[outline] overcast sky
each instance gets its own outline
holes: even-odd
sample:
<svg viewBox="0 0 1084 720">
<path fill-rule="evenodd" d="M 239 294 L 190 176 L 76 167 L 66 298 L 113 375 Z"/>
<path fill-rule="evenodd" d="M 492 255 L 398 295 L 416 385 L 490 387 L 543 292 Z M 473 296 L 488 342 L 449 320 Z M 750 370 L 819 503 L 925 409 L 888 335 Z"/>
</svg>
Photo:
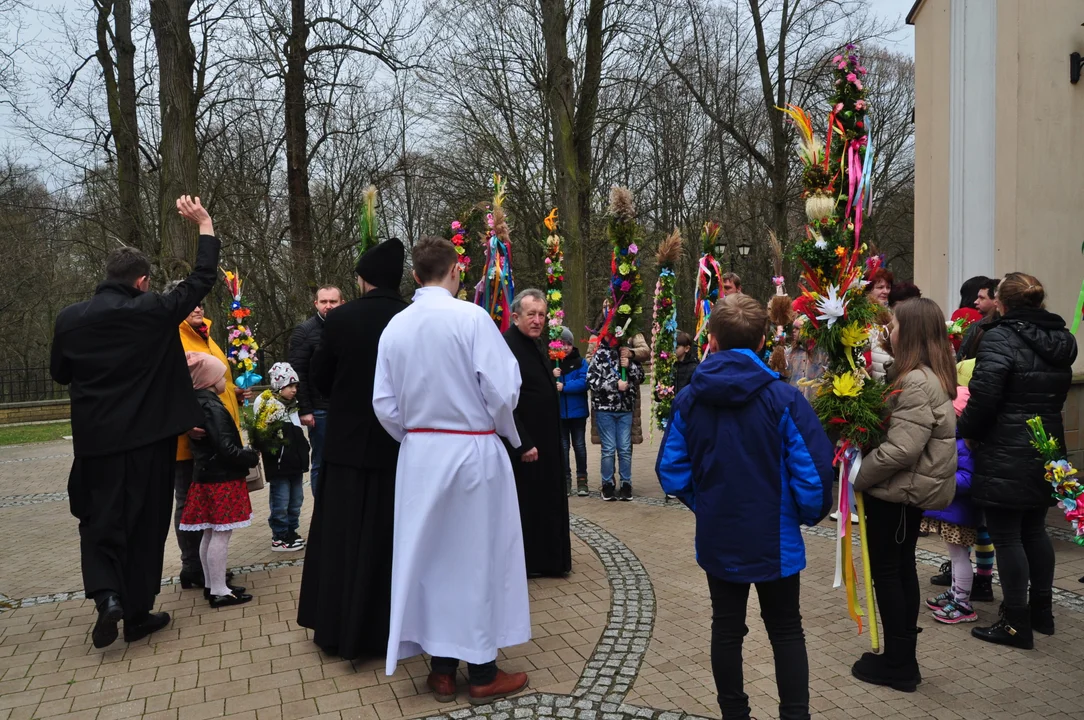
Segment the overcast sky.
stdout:
<svg viewBox="0 0 1084 720">
<path fill-rule="evenodd" d="M 910 55 L 914 53 L 914 37 L 913 28 L 905 24 L 905 20 L 914 0 L 865 0 L 872 12 L 883 20 L 897 28 L 885 42 L 893 50 Z M 32 163 L 36 161 L 37 153 L 29 149 L 20 137 L 7 108 L 0 104 L 0 151 L 6 151 L 12 157 Z M 49 18 L 44 22 L 32 12 L 24 16 L 24 29 L 20 36 L 25 40 L 41 40 L 57 46 L 58 53 L 63 51 L 63 37 L 56 32 L 56 18 Z M 88 0 L 30 0 L 34 7 L 56 11 L 86 12 Z M 42 103 L 49 103 L 47 96 L 42 92 Z M 58 62 L 66 63 L 69 58 L 61 57 Z M 28 150 L 31 157 L 27 157 Z"/>
</svg>

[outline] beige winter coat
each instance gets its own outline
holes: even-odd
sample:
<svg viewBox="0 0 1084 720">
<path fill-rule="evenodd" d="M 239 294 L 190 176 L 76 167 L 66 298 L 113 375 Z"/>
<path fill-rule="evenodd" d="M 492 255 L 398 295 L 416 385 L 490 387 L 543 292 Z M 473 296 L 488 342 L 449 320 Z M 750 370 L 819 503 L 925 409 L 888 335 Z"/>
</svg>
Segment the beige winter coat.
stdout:
<svg viewBox="0 0 1084 720">
<path fill-rule="evenodd" d="M 926 510 L 944 509 L 953 501 L 956 485 L 957 452 L 955 433 L 956 417 L 951 400 L 933 371 L 927 367 L 910 372 L 896 384 L 897 393 L 891 402 L 891 416 L 885 441 L 863 459 L 854 487 L 868 495 L 885 501 L 910 505 Z"/>
</svg>

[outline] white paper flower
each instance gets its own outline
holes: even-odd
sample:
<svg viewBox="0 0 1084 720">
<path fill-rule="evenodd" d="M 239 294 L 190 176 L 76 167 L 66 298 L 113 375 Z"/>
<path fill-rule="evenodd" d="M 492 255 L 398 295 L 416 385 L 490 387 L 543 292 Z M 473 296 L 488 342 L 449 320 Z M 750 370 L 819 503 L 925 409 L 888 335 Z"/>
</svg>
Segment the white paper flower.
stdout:
<svg viewBox="0 0 1084 720">
<path fill-rule="evenodd" d="M 832 326 L 837 320 L 844 316 L 846 309 L 847 302 L 842 295 L 838 286 L 834 285 L 830 285 L 827 291 L 827 295 L 818 297 L 816 302 L 817 308 L 821 313 L 817 318 L 817 320 L 827 321 L 828 326 Z"/>
<path fill-rule="evenodd" d="M 823 250 L 827 248 L 827 241 L 821 235 L 817 233 L 813 233 L 814 245 L 816 249 Z"/>
</svg>

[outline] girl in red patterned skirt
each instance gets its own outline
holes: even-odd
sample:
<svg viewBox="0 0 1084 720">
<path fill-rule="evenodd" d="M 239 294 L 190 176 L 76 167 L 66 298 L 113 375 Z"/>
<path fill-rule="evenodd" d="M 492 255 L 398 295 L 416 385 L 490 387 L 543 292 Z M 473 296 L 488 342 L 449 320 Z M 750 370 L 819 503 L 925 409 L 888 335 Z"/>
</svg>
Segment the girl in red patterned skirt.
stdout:
<svg viewBox="0 0 1084 720">
<path fill-rule="evenodd" d="M 180 530 L 203 531 L 200 553 L 207 588 L 205 595 L 213 608 L 242 604 L 251 600 L 252 596 L 244 592 L 245 588 L 227 585 L 226 576 L 228 547 L 232 530 L 251 525 L 252 511 L 246 483 L 247 472 L 259 462 L 259 454 L 254 450 L 244 446 L 232 418 L 218 396 L 223 390 L 226 369 L 222 362 L 209 354 L 189 352 L 186 356 L 196 395 L 204 414 L 203 437 L 191 442 L 194 465 L 193 481 L 180 520 Z"/>
</svg>

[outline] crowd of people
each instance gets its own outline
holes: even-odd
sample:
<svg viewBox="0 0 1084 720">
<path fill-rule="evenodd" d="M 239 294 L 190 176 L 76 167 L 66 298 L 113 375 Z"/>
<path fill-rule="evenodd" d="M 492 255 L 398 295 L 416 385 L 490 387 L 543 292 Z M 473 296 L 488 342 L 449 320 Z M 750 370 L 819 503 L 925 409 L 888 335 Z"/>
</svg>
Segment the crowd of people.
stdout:
<svg viewBox="0 0 1084 720">
<path fill-rule="evenodd" d="M 317 290 L 314 315 L 296 328 L 287 361 L 271 366 L 263 393 L 236 387 L 201 306 L 216 277 L 219 243 L 199 198 L 179 198 L 178 212 L 200 227 L 197 261 L 190 276 L 160 293 L 149 292 L 150 262 L 128 247 L 111 253 L 95 297 L 59 313 L 52 351 L 52 377 L 71 388 L 75 459 L 68 482 L 72 514 L 78 518 L 84 588 L 98 610 L 91 641 L 104 648 L 120 635 L 129 643 L 169 625 L 169 614 L 152 612 L 172 516 L 182 563 L 181 586 L 201 588 L 212 608 L 243 604 L 253 597 L 227 573 L 229 538 L 253 519 L 246 478 L 261 464 L 269 486 L 271 550 L 306 552 L 297 616 L 321 650 L 344 658 L 385 657 L 389 675 L 403 658 L 430 654 L 429 688 L 442 703 L 457 698 L 456 667 L 466 661 L 470 703 L 482 704 L 523 691 L 529 678 L 497 668 L 497 651 L 530 639 L 528 577 L 565 577 L 572 569 L 568 496 L 590 494 L 586 427 L 602 449 L 598 495 L 605 501 L 632 499 L 632 445 L 641 440 L 639 391 L 651 353 L 642 334 L 621 341 L 606 329 L 606 307 L 584 358 L 563 329 L 564 358 L 551 361 L 540 340 L 547 329 L 546 295 L 528 288 L 511 302 L 512 324 L 503 337 L 483 308 L 456 299 L 460 281 L 455 246 L 440 238 L 422 238 L 413 245 L 410 266 L 418 289 L 409 304 L 400 295 L 407 249 L 395 238 L 362 254 L 354 270 L 360 297 L 345 303 L 338 287 Z M 851 671 L 861 681 L 913 692 L 922 680 L 917 660 L 918 614 L 924 605 L 941 624 L 976 622 L 976 600 L 992 600 L 991 572 L 996 555 L 1005 600 L 995 623 L 972 630 L 978 640 L 1028 649 L 1036 633 L 1053 634 L 1052 591 L 1055 558 L 1044 520 L 1051 501 L 1024 421 L 1040 416 L 1052 437 L 1063 439 L 1062 415 L 1077 344 L 1061 318 L 1044 309 L 1045 292 L 1037 278 L 1021 273 L 969 280 L 950 319 L 911 283 L 896 283 L 888 269 L 875 266 L 866 279 L 870 298 L 883 307 L 862 365 L 892 388 L 885 441 L 868 451 L 853 482 L 863 494 L 870 571 L 884 633 L 884 653 L 858 657 Z M 707 348 L 682 331 L 676 339 L 675 400 L 655 467 L 664 491 L 686 503 L 696 516 L 696 558 L 707 575 L 712 608 L 711 660 L 723 718 L 747 718 L 742 651 L 749 587 L 755 584 L 776 664 L 781 718 L 809 718 L 809 667 L 800 612 L 800 574 L 806 563 L 801 527 L 824 521 L 832 506 L 835 450 L 810 404 L 826 358 L 802 340 L 797 320 L 783 376 L 764 363 L 766 311 L 730 274 L 708 321 Z M 948 589 L 921 602 L 915 550 L 921 534 L 940 536 L 951 559 L 930 582 Z M 299 534 L 305 472 L 309 472 L 314 504 L 307 542 Z M 253 403 L 245 445 L 239 408 Z M 945 320 L 967 328 L 951 338 Z M 419 338 L 442 354 L 420 352 Z"/>
</svg>

